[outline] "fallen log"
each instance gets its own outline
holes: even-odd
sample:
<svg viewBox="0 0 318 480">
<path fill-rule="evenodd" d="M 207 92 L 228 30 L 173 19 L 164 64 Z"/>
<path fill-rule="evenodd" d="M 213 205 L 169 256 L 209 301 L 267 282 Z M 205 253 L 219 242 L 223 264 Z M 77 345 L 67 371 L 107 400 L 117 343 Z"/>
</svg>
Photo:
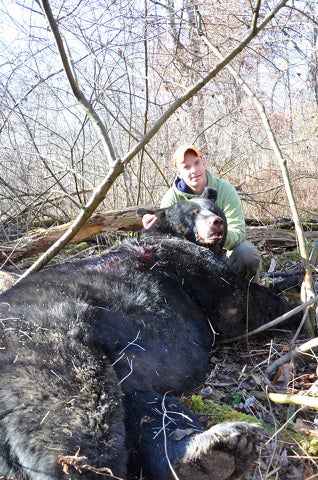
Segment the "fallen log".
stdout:
<svg viewBox="0 0 318 480">
<path fill-rule="evenodd" d="M 257 245 L 260 250 L 266 249 L 273 250 L 281 249 L 282 247 L 287 248 L 294 248 L 296 245 L 296 237 L 294 231 L 290 232 L 282 229 L 278 229 L 272 226 L 266 227 L 247 227 L 246 232 L 246 239 L 252 242 Z M 316 232 L 316 236 L 318 235 Z"/>
<path fill-rule="evenodd" d="M 136 214 L 138 206 L 133 206 L 117 210 L 100 212 L 92 216 L 77 234 L 70 240 L 69 244 L 76 244 L 89 239 L 99 234 L 110 232 L 116 233 L 129 232 L 139 232 L 142 227 L 141 219 Z M 62 236 L 72 223 L 71 222 L 43 229 L 37 229 L 25 236 L 13 241 L 0 245 L 0 261 L 2 264 L 10 258 L 10 262 L 16 262 L 25 258 L 45 252 L 50 246 Z M 297 244 L 294 231 L 290 232 L 283 229 L 277 229 L 272 226 L 264 227 L 247 227 L 247 239 L 256 244 L 260 249 L 277 250 L 285 248 L 294 248 Z M 307 238 L 318 238 L 318 231 L 310 231 L 305 233 Z"/>
<path fill-rule="evenodd" d="M 101 212 L 91 217 L 77 234 L 70 240 L 69 244 L 77 244 L 103 232 L 137 232 L 141 230 L 142 226 L 141 220 L 136 214 L 137 207 L 128 207 L 124 209 Z M 46 229 L 38 229 L 25 236 L 13 241 L 0 245 L 0 262 L 5 262 L 10 257 L 11 262 L 16 262 L 22 259 L 44 252 L 57 240 L 61 237 L 73 222 L 69 222 L 64 224 L 50 227 Z"/>
</svg>

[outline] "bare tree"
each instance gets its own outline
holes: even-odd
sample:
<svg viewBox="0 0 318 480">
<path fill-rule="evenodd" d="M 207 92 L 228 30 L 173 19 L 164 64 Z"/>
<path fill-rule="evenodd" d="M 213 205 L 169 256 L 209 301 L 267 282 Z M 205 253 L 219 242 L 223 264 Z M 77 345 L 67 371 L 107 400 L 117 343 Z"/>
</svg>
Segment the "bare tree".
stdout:
<svg viewBox="0 0 318 480">
<path fill-rule="evenodd" d="M 1 98 L 1 178 L 0 182 L 1 232 L 3 241 L 18 238 L 36 223 L 41 226 L 73 220 L 80 209 L 92 204 L 92 192 L 99 192 L 99 200 L 107 210 L 141 203 L 157 203 L 171 178 L 170 154 L 179 141 L 196 141 L 204 150 L 213 169 L 237 185 L 243 185 L 242 196 L 248 214 L 271 213 L 266 207 L 267 201 L 275 201 L 277 206 L 272 211 L 281 214 L 286 211 L 281 178 L 272 178 L 274 184 L 269 186 L 268 175 L 274 167 L 262 126 L 249 103 L 223 67 L 231 59 L 242 77 L 254 84 L 264 104 L 271 104 L 271 123 L 288 157 L 293 147 L 293 159 L 301 158 L 308 147 L 312 155 L 305 157 L 309 165 L 299 173 L 299 165 L 290 171 L 297 181 L 301 209 L 308 209 L 308 195 L 301 195 L 304 177 L 314 164 L 317 150 L 312 132 L 316 123 L 309 124 L 307 115 L 312 105 L 304 110 L 305 84 L 299 83 L 293 60 L 298 52 L 289 55 L 288 64 L 290 100 L 288 110 L 282 99 L 286 78 L 283 67 L 287 54 L 285 28 L 292 28 L 301 13 L 312 22 L 307 3 L 301 11 L 283 7 L 286 2 L 279 2 L 271 11 L 269 5 L 260 3 L 258 10 L 241 0 L 234 5 L 228 0 L 203 2 L 202 23 L 213 40 L 222 50 L 225 60 L 222 64 L 199 40 L 191 27 L 196 6 L 195 2 L 178 3 L 132 2 L 69 2 L 52 3 L 53 16 L 65 50 L 65 59 L 69 64 L 69 78 L 73 77 L 73 91 L 61 62 L 44 14 L 38 2 L 19 2 L 12 11 L 8 2 L 1 1 L 1 16 L 5 21 L 0 34 L 1 58 L 0 84 L 3 94 Z M 300 26 L 294 33 L 294 40 L 307 41 Z M 88 110 L 83 111 L 83 106 L 91 108 L 97 120 L 93 122 Z M 315 175 L 307 182 L 308 192 L 316 179 Z M 111 173 L 116 162 L 121 165 L 115 175 Z M 109 175 L 106 192 L 102 186 Z M 292 137 L 290 114 L 293 110 Z M 297 88 L 297 96 L 292 93 Z"/>
</svg>

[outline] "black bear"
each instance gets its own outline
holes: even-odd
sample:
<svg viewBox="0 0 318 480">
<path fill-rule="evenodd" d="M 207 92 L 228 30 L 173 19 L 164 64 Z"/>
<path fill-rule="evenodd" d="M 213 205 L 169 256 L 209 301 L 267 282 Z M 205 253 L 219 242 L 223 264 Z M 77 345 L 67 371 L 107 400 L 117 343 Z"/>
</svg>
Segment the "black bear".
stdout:
<svg viewBox="0 0 318 480">
<path fill-rule="evenodd" d="M 186 201 L 156 212 L 158 219 L 142 241 L 126 241 L 98 257 L 50 268 L 26 278 L 0 296 L 0 475 L 17 480 L 45 480 L 115 478 L 125 479 L 140 471 L 150 480 L 209 480 L 238 479 L 255 458 L 262 434 L 258 426 L 240 422 L 221 423 L 205 431 L 196 416 L 179 402 L 179 395 L 202 385 L 208 371 L 210 350 L 216 336 L 236 335 L 276 317 L 289 309 L 288 303 L 258 285 L 249 283 L 235 274 L 213 253 L 201 245 L 210 237 L 211 243 L 223 244 L 218 231 L 227 228 L 221 221 L 217 227 L 212 223 L 215 216 L 222 217 L 213 200 L 214 194 L 208 189 L 200 199 Z"/>
</svg>

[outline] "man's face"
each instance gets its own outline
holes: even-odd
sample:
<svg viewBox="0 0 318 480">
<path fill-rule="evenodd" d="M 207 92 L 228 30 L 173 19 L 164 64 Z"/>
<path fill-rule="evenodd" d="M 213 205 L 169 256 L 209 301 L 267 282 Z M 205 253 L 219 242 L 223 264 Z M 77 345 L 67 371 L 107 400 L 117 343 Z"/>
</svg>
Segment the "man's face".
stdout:
<svg viewBox="0 0 318 480">
<path fill-rule="evenodd" d="M 206 161 L 204 158 L 200 157 L 193 151 L 189 150 L 184 155 L 184 161 L 177 163 L 176 168 L 176 172 L 178 177 L 184 180 L 185 183 L 197 194 L 201 194 L 203 191 L 207 183 L 206 170 Z"/>
</svg>

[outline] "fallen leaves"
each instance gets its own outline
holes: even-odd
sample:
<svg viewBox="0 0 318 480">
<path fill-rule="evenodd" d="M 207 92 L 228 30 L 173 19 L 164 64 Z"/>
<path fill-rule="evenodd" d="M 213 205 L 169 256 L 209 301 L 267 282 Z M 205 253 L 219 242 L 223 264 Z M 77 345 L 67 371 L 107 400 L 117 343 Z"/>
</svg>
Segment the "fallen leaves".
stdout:
<svg viewBox="0 0 318 480">
<path fill-rule="evenodd" d="M 61 464 L 63 471 L 66 475 L 69 475 L 69 467 L 75 468 L 78 472 L 82 473 L 85 471 L 89 471 L 95 473 L 96 475 L 100 475 L 117 480 L 124 480 L 113 475 L 112 471 L 107 467 L 96 468 L 85 463 L 81 464 L 83 462 L 87 461 L 87 456 L 80 456 L 80 449 L 78 446 L 78 449 L 74 455 L 59 455 L 58 460 L 59 464 Z"/>
</svg>

